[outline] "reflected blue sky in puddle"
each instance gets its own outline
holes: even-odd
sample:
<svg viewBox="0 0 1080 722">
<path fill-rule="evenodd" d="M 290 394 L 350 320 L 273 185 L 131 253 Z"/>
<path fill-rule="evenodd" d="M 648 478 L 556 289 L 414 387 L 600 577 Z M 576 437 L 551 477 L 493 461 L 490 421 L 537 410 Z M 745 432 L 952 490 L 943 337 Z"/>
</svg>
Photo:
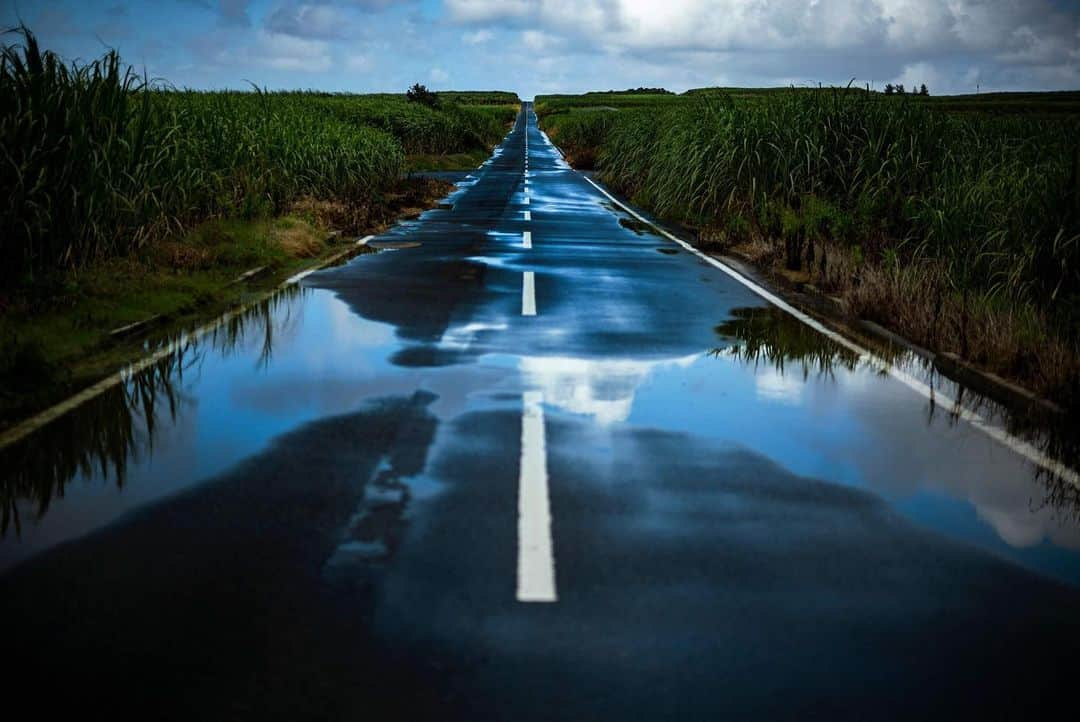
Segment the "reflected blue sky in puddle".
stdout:
<svg viewBox="0 0 1080 722">
<path fill-rule="evenodd" d="M 398 393 L 408 395 L 418 388 L 439 389 L 440 397 L 431 407 L 436 413 L 455 414 L 466 404 L 471 388 L 489 385 L 493 378 L 510 372 L 460 366 L 432 372 L 395 366 L 387 359 L 397 347 L 392 327 L 358 318 L 329 291 L 303 291 L 269 308 L 269 317 L 254 313 L 232 338 L 226 330 L 185 350 L 182 373 L 170 373 L 144 391 L 159 398 L 171 393 L 178 399 L 172 415 L 165 403 L 157 403 L 153 433 L 149 433 L 140 405 L 141 391 L 128 392 L 128 404 L 103 405 L 101 396 L 76 410 L 69 421 L 75 426 L 95 428 L 96 435 L 72 437 L 61 424 L 46 428 L 5 453 L 8 461 L 19 458 L 22 468 L 4 478 L 6 500 L 14 514 L 0 543 L 0 571 L 50 546 L 94 530 L 142 506 L 180 492 L 227 469 L 262 450 L 273 438 L 313 420 L 350 411 L 369 398 Z M 115 449 L 101 440 L 113 433 L 100 417 L 104 413 L 118 425 L 131 426 L 131 443 Z M 76 469 L 85 458 L 85 469 L 50 480 L 57 455 L 79 459 L 63 466 Z M 44 513 L 40 513 L 42 496 L 50 498 Z M 478 376 L 483 380 L 460 381 L 462 376 Z M 27 491 L 26 485 L 51 488 Z"/>
<path fill-rule="evenodd" d="M 355 410 L 367 399 L 423 389 L 437 395 L 430 412 L 444 421 L 478 409 L 515 408 L 522 388 L 540 389 L 553 413 L 585 417 L 597 427 L 584 453 L 602 456 L 604 431 L 624 426 L 682 431 L 722 444 L 745 447 L 800 475 L 865 489 L 886 499 L 896 511 L 921 525 L 1073 583 L 1080 583 L 1080 531 L 1073 503 L 1046 503 L 1048 488 L 1028 464 L 940 409 L 931 415 L 924 401 L 903 387 L 827 347 L 800 328 L 777 335 L 775 326 L 758 329 L 740 315 L 718 328 L 717 349 L 669 358 L 588 358 L 489 354 L 438 367 L 405 367 L 391 362 L 401 345 L 393 326 L 363 320 L 330 291 L 308 290 L 282 299 L 238 329 L 202 341 L 186 353 L 181 372 L 171 366 L 164 374 L 176 404 L 158 403 L 152 437 L 138 408 L 130 410 L 133 442 L 110 456 L 127 460 L 121 487 L 114 467 L 102 475 L 99 465 L 111 453 L 87 453 L 87 447 L 107 447 L 98 440 L 65 435 L 61 425 L 30 441 L 50 449 L 72 444 L 68 454 L 94 462 L 52 497 L 44 515 L 24 483 L 37 472 L 22 468 L 24 487 L 14 488 L 10 471 L 5 495 L 19 513 L 19 530 L 10 525 L 0 544 L 0 571 L 54 544 L 81 536 L 142 506 L 184 491 L 264 449 L 271 440 L 310 421 Z M 439 344 L 449 349 L 467 347 L 478 335 L 499 330 L 498 320 L 449 325 Z M 438 481 L 421 475 L 424 497 L 437 493 Z M 76 414 L 92 412 L 93 402 Z"/>
<path fill-rule="evenodd" d="M 977 432 L 951 421 L 943 410 L 928 418 L 925 404 L 907 390 L 864 369 L 834 369 L 831 375 L 812 374 L 804 379 L 800 371 L 749 365 L 727 359 L 702 357 L 692 365 L 676 369 L 659 369 L 638 390 L 628 422 L 718 438 L 755 450 L 797 474 L 861 488 L 883 497 L 900 513 L 923 526 L 982 547 L 1036 569 L 1076 583 L 1080 581 L 1080 531 L 1074 507 L 1045 502 L 1052 490 L 1034 476 L 1034 469 Z M 671 399 L 681 396 L 685 403 L 671 404 Z"/>
</svg>

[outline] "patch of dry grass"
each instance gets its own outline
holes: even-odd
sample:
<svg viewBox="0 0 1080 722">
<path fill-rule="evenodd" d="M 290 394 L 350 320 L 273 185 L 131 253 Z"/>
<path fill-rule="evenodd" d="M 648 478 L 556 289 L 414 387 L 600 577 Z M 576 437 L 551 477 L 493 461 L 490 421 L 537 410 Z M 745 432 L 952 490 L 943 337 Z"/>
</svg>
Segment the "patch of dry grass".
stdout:
<svg viewBox="0 0 1080 722">
<path fill-rule="evenodd" d="M 453 189 L 453 184 L 443 180 L 415 177 L 398 181 L 391 189 L 368 202 L 360 203 L 347 203 L 340 200 L 303 197 L 294 202 L 290 207 L 290 214 L 307 219 L 316 225 L 337 230 L 346 236 L 379 232 L 401 217 L 429 208 Z"/>
<path fill-rule="evenodd" d="M 324 247 L 326 233 L 321 233 L 309 224 L 286 219 L 285 222 L 280 222 L 271 227 L 270 232 L 271 241 L 277 244 L 290 256 L 296 258 L 311 258 L 320 254 Z"/>
</svg>

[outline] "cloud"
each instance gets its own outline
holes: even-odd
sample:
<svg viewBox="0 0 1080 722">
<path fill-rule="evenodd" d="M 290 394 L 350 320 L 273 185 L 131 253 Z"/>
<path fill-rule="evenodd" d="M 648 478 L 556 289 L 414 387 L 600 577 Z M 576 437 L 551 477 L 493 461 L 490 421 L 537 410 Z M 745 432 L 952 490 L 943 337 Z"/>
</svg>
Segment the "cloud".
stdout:
<svg viewBox="0 0 1080 722">
<path fill-rule="evenodd" d="M 446 0 L 445 6 L 451 18 L 458 22 L 491 22 L 511 19 L 524 18 L 529 14 L 533 3 L 528 0 Z"/>
<path fill-rule="evenodd" d="M 278 3 L 265 19 L 264 26 L 269 31 L 307 38 L 344 39 L 356 32 L 356 20 L 360 13 L 377 13 L 392 7 L 414 4 L 414 0 L 310 0 L 306 1 L 286 0 Z"/>
<path fill-rule="evenodd" d="M 341 38 L 349 26 L 349 21 L 340 8 L 329 4 L 286 3 L 280 6 L 267 17 L 265 24 L 267 31 L 305 38 Z"/>
<path fill-rule="evenodd" d="M 369 56 L 361 54 L 351 54 L 346 57 L 345 66 L 348 70 L 356 72 L 366 72 L 371 70 L 374 64 L 372 60 Z"/>
<path fill-rule="evenodd" d="M 249 0 L 220 0 L 218 12 L 219 23 L 223 25 L 250 26 L 251 22 L 248 12 Z"/>
<path fill-rule="evenodd" d="M 294 72 L 317 73 L 329 71 L 333 66 L 329 43 L 322 40 L 300 38 L 282 33 L 275 33 L 261 29 L 256 32 L 255 41 L 236 59 L 243 63 L 271 69 Z M 227 56 L 224 58 L 227 62 L 232 59 Z"/>
<path fill-rule="evenodd" d="M 386 89 L 427 77 L 433 67 L 443 71 L 459 87 L 506 87 L 526 94 L 536 90 L 569 91 L 661 85 L 676 90 L 711 85 L 846 84 L 852 77 L 880 88 L 886 82 L 926 82 L 933 94 L 1011 89 L 1059 89 L 1080 87 L 1080 2 L 1072 0 L 424 0 L 178 0 L 167 16 L 127 0 L 81 3 L 77 0 L 42 0 L 26 7 L 26 20 L 69 58 L 97 55 L 103 39 L 138 60 L 138 44 L 157 39 L 174 44 L 154 62 L 171 82 L 216 86 L 247 76 L 284 88 L 295 82 L 291 72 L 329 70 L 308 82 L 323 89 Z M 364 62 L 352 58 L 392 58 L 377 75 L 363 72 Z M 199 36 L 207 40 L 206 49 L 194 52 Z M 227 56 L 236 71 L 216 60 Z M 288 38 L 310 43 L 289 46 Z"/>
<path fill-rule="evenodd" d="M 341 0 L 341 4 L 353 6 L 368 11 L 375 11 L 382 10 L 399 5 L 411 5 L 416 0 Z"/>
<path fill-rule="evenodd" d="M 903 84 L 909 92 L 915 91 L 923 84 L 927 85 L 929 89 L 938 89 L 948 85 L 948 82 L 934 66 L 927 62 L 919 62 L 905 66 L 900 75 L 892 82 Z"/>
<path fill-rule="evenodd" d="M 562 39 L 554 35 L 536 30 L 526 30 L 521 33 L 521 43 L 534 52 L 542 52 L 553 48 L 562 44 Z"/>
<path fill-rule="evenodd" d="M 468 45 L 478 45 L 486 43 L 493 39 L 494 34 L 491 30 L 485 29 L 480 29 L 472 32 L 467 32 L 462 35 L 462 42 Z"/>
<path fill-rule="evenodd" d="M 1080 13 L 1048 0 L 810 0 L 806 2 L 769 2 L 762 0 L 484 0 L 444 0 L 448 19 L 458 23 L 518 29 L 529 48 L 549 51 L 561 43 L 566 52 L 637 59 L 668 69 L 670 75 L 715 75 L 718 64 L 735 64 L 746 82 L 844 82 L 851 77 L 877 82 L 923 74 L 945 87 L 966 89 L 964 77 L 976 65 L 985 79 L 1005 85 L 1026 83 L 1059 86 L 1080 73 Z"/>
</svg>

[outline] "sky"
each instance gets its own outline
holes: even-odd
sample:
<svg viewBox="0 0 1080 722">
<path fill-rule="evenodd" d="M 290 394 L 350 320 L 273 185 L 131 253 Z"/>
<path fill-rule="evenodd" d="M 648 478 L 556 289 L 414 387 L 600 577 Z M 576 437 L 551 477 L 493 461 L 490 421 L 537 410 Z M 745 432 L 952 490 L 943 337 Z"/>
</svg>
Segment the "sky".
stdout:
<svg viewBox="0 0 1080 722">
<path fill-rule="evenodd" d="M 871 84 L 879 89 L 886 83 L 927 84 L 933 94 L 1020 90 L 1080 89 L 1080 0 L 153 0 L 0 0 L 0 25 L 28 24 L 44 46 L 70 59 L 89 59 L 115 47 L 130 64 L 180 88 L 243 88 L 252 83 L 272 89 L 311 89 L 360 92 L 400 92 L 416 81 L 435 89 L 511 90 L 528 99 L 535 94 L 661 86 L 678 92 L 695 87 Z"/>
</svg>

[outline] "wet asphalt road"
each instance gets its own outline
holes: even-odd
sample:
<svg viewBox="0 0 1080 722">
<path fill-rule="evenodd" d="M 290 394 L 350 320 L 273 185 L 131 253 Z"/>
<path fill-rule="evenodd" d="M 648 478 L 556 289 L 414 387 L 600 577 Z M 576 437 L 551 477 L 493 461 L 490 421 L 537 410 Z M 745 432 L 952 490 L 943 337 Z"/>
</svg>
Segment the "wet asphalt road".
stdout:
<svg viewBox="0 0 1080 722">
<path fill-rule="evenodd" d="M 444 208 L 390 230 L 374 244 L 395 247 L 307 277 L 303 288 L 206 342 L 126 395 L 92 405 L 4 458 L 20 521 L 0 541 L 0 591 L 8 699 L 26 698 L 38 710 L 176 719 L 606 720 L 889 719 L 1027 719 L 1067 701 L 1080 653 L 1080 537 L 1075 512 L 1057 502 L 1030 463 L 837 348 L 696 257 L 635 223 L 560 159 L 527 110 L 489 162 L 463 180 Z"/>
</svg>

